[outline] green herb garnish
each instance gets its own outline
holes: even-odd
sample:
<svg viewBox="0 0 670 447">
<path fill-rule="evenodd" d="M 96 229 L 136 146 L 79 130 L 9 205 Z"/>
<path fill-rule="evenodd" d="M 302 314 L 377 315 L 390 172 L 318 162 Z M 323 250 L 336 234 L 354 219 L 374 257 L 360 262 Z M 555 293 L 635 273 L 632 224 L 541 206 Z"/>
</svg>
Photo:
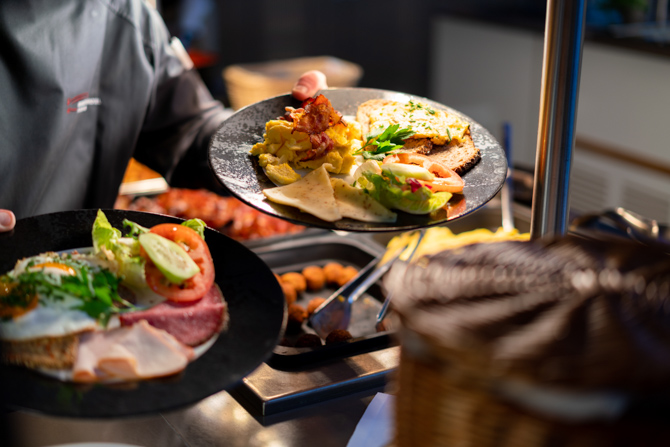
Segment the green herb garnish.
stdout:
<svg viewBox="0 0 670 447">
<path fill-rule="evenodd" d="M 402 148 L 406 139 L 416 133 L 409 127 L 400 130 L 400 124 L 393 124 L 384 129 L 379 128 L 365 136 L 366 142 L 362 148 L 354 154 L 362 154 L 365 159 L 372 159 L 381 161 L 386 156 L 396 150 Z"/>
<path fill-rule="evenodd" d="M 429 106 L 421 103 L 415 102 L 413 100 L 409 100 L 408 103 L 409 110 L 413 111 L 416 110 L 421 109 L 425 110 L 429 114 L 433 115 L 437 114 L 435 110 Z"/>
<path fill-rule="evenodd" d="M 80 304 L 73 307 L 86 313 L 91 317 L 106 325 L 112 315 L 120 312 L 122 308 L 133 308 L 132 304 L 121 298 L 118 293 L 119 279 L 109 270 L 99 267 L 86 265 L 73 262 L 62 262 L 75 269 L 76 275 L 54 275 L 48 274 L 41 270 L 26 271 L 13 277 L 4 276 L 3 282 L 11 285 L 6 295 L 0 297 L 0 301 L 7 306 L 14 306 L 27 307 L 33 296 L 39 295 L 42 300 L 62 301 L 67 298 L 73 297 L 80 300 Z"/>
</svg>

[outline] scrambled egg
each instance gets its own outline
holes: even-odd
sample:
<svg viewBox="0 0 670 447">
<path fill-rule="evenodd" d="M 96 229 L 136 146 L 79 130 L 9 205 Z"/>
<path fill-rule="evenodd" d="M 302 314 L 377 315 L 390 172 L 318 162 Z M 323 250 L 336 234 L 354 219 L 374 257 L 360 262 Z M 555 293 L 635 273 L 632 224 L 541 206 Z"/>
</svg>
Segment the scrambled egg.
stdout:
<svg viewBox="0 0 670 447">
<path fill-rule="evenodd" d="M 282 162 L 280 158 L 274 156 L 268 153 L 260 154 L 259 163 L 265 170 L 266 174 L 274 184 L 285 185 L 292 183 L 301 179 L 302 177 L 290 167 L 289 163 Z"/>
<path fill-rule="evenodd" d="M 351 169 L 355 161 L 355 157 L 352 153 L 362 146 L 362 134 L 360 126 L 356 121 L 348 120 L 346 125 L 338 124 L 326 130 L 326 135 L 334 141 L 334 149 L 322 157 L 307 161 L 300 161 L 312 148 L 309 135 L 302 132 L 293 132 L 293 123 L 285 120 L 271 120 L 266 123 L 264 141 L 254 145 L 250 151 L 251 155 L 259 156 L 259 162 L 270 179 L 277 184 L 288 184 L 301 179 L 300 175 L 295 172 L 294 168 L 301 169 L 316 169 L 325 164 L 328 171 L 335 174 L 348 173 Z"/>
</svg>

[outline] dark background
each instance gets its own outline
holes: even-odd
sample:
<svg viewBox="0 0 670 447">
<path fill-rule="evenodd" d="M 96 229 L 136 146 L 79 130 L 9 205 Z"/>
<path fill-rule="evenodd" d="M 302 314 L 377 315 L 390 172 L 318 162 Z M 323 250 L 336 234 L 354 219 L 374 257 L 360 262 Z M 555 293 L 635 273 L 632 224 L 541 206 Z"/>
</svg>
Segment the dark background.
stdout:
<svg viewBox="0 0 670 447">
<path fill-rule="evenodd" d="M 199 68 L 200 73 L 215 97 L 228 104 L 221 71 L 228 65 L 313 56 L 334 56 L 360 65 L 365 72 L 358 86 L 395 90 L 428 97 L 431 50 L 431 20 L 442 15 L 452 15 L 499 25 L 526 28 L 543 33 L 547 0 L 278 0 L 156 0 L 171 33 L 180 38 L 189 51 L 203 51 L 215 60 Z M 638 0 L 586 0 L 586 38 L 625 48 L 665 55 L 670 54 L 670 46 L 646 42 L 641 38 L 613 39 L 607 28 L 611 25 L 640 20 L 653 21 L 657 0 L 641 0 L 647 4 L 646 10 L 631 14 L 629 9 L 619 6 L 638 2 Z M 458 54 L 458 42 L 453 42 L 454 52 Z"/>
<path fill-rule="evenodd" d="M 209 0 L 209 12 L 200 13 L 199 29 L 188 25 L 189 17 L 195 17 L 208 0 L 163 0 L 159 8 L 172 34 L 178 36 L 189 50 L 202 50 L 215 54 L 217 61 L 210 66 L 200 68 L 203 78 L 215 96 L 227 103 L 221 72 L 227 65 L 310 56 L 333 56 L 356 63 L 363 68 L 364 74 L 359 86 L 401 91 L 421 96 L 428 96 L 431 31 L 431 19 L 442 14 L 459 13 L 471 13 L 493 17 L 506 16 L 514 20 L 531 23 L 541 27 L 544 19 L 546 2 L 539 0 L 510 0 L 504 1 L 482 0 L 462 2 L 431 0 L 260 0 L 226 1 Z"/>
</svg>

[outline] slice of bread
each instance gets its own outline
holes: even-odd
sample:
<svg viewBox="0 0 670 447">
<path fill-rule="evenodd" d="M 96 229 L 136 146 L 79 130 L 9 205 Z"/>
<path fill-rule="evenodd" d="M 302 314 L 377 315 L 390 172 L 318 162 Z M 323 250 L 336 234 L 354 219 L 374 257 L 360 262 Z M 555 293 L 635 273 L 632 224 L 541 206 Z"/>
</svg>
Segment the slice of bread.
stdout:
<svg viewBox="0 0 670 447">
<path fill-rule="evenodd" d="M 480 150 L 476 148 L 469 134 L 460 142 L 453 139 L 448 145 L 433 146 L 432 150 L 426 155 L 430 158 L 446 165 L 460 175 L 465 173 L 478 163 L 481 158 Z"/>
<path fill-rule="evenodd" d="M 399 152 L 417 153 L 419 154 L 426 155 L 430 153 L 433 149 L 434 145 L 430 139 L 423 138 L 419 139 L 410 138 L 405 141 L 404 147 Z"/>
<path fill-rule="evenodd" d="M 35 369 L 41 368 L 48 369 L 70 369 L 73 367 L 77 354 L 79 342 L 79 334 L 69 334 L 64 336 L 54 337 L 42 337 L 25 340 L 2 340 L 1 345 L 2 359 L 6 363 L 23 366 Z"/>
<path fill-rule="evenodd" d="M 406 104 L 384 99 L 368 100 L 358 106 L 356 117 L 362 128 L 364 135 L 370 131 L 371 123 L 377 126 L 381 123 L 398 123 L 402 126 L 408 125 L 417 133 L 405 141 L 404 147 L 399 151 L 422 154 L 442 163 L 461 175 L 476 165 L 481 158 L 480 150 L 475 146 L 466 123 L 457 116 L 448 112 L 435 109 L 431 110 L 430 106 L 424 105 L 420 107 L 415 103 L 408 109 Z M 445 127 L 460 130 L 458 137 L 452 129 L 453 137 L 450 142 L 451 134 L 444 132 Z M 420 109 L 430 111 L 428 113 L 411 112 Z M 417 115 L 416 122 L 412 120 L 411 113 Z M 449 143 L 441 144 L 445 141 Z"/>
</svg>

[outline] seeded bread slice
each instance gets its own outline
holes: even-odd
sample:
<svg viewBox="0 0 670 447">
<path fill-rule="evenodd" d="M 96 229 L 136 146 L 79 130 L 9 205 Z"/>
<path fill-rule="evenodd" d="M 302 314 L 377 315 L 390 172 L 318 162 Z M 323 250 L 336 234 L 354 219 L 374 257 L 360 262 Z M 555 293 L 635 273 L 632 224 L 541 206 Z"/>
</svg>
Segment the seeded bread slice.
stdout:
<svg viewBox="0 0 670 447">
<path fill-rule="evenodd" d="M 441 162 L 456 172 L 457 174 L 462 175 L 476 165 L 481 158 L 480 150 L 476 148 L 469 134 L 466 134 L 464 140 L 459 142 L 453 139 L 449 144 L 438 146 L 434 145 L 431 151 L 426 155 L 432 159 Z"/>
<path fill-rule="evenodd" d="M 2 340 L 1 345 L 2 358 L 4 363 L 19 365 L 34 369 L 38 368 L 51 369 L 69 369 L 73 367 L 77 354 L 79 342 L 79 334 L 68 334 L 68 335 L 56 337 L 42 337 L 25 340 L 16 341 Z"/>
<path fill-rule="evenodd" d="M 406 152 L 422 154 L 434 159 L 446 165 L 460 175 L 463 174 L 477 164 L 481 158 L 480 150 L 474 144 L 468 130 L 460 141 L 455 138 L 451 140 L 448 144 L 440 145 L 436 145 L 428 138 L 421 138 L 411 137 L 406 140 L 404 147 L 400 152 Z M 357 120 L 361 126 L 364 134 L 369 132 L 371 119 L 379 114 L 379 109 L 386 106 L 397 103 L 395 101 L 380 99 L 366 101 L 358 107 L 356 116 Z"/>
<path fill-rule="evenodd" d="M 481 158 L 480 151 L 475 146 L 469 134 L 466 134 L 463 141 L 452 140 L 449 144 L 443 145 L 434 145 L 429 139 L 408 139 L 403 148 L 398 152 L 418 153 L 426 156 L 447 166 L 460 175 L 466 172 L 474 166 Z"/>
<path fill-rule="evenodd" d="M 398 152 L 416 153 L 420 154 L 425 155 L 429 154 L 432 150 L 434 146 L 430 139 L 423 138 L 419 139 L 410 138 L 406 140 L 403 148 Z"/>
</svg>

